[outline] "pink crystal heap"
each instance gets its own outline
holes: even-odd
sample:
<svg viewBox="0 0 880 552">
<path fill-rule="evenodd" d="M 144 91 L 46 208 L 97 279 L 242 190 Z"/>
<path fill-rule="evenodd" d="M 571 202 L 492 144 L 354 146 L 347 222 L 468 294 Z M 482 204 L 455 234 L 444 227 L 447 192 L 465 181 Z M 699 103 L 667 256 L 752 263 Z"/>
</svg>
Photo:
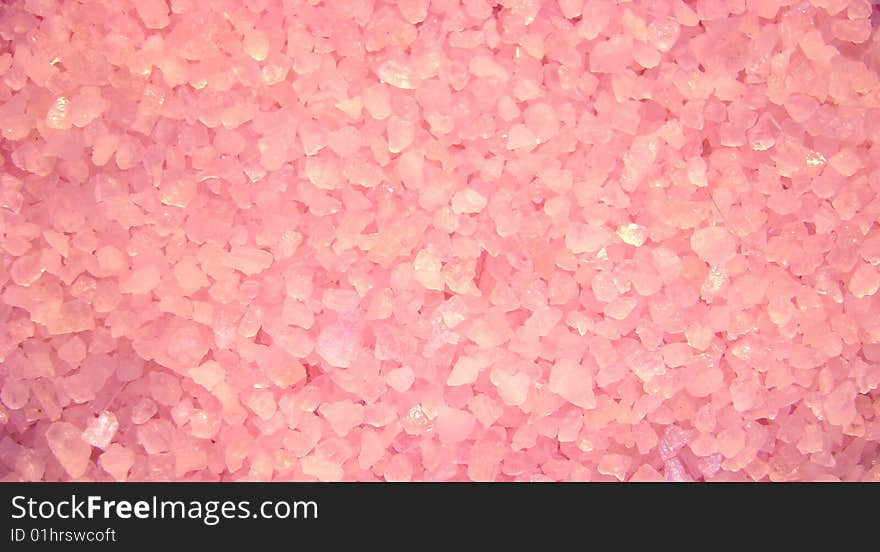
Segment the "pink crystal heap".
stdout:
<svg viewBox="0 0 880 552">
<path fill-rule="evenodd" d="M 25 480 L 746 481 L 825 480 L 880 481 L 880 35 L 872 0 L 75 0 L 9 0 L 0 11 L 0 480 Z"/>
</svg>

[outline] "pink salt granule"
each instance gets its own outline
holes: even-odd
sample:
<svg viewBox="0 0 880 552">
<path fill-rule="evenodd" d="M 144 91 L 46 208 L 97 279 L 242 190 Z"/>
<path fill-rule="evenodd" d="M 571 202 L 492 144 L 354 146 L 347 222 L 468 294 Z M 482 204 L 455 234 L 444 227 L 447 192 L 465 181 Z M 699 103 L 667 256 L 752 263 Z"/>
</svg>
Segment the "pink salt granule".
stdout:
<svg viewBox="0 0 880 552">
<path fill-rule="evenodd" d="M 880 481 L 880 36 L 874 0 L 9 0 L 0 11 L 0 481 L 260 480 L 455 481 Z"/>
</svg>

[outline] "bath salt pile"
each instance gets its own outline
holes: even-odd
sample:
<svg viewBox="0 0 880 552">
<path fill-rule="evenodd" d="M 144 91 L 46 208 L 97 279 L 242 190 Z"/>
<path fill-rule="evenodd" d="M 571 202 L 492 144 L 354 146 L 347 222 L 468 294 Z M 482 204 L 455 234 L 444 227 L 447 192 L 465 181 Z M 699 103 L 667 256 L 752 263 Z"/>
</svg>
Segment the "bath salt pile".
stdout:
<svg viewBox="0 0 880 552">
<path fill-rule="evenodd" d="M 869 0 L 325 0 L 11 0 L 0 12 L 0 480 L 608 481 L 880 481 L 880 37 L 877 12 Z"/>
</svg>

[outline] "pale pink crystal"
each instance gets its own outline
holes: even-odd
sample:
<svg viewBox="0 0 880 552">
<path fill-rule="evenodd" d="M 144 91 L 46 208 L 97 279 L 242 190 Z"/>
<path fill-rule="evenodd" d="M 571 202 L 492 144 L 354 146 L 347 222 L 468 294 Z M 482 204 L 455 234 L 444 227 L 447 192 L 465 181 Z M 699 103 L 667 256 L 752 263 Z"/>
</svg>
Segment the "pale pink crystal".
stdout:
<svg viewBox="0 0 880 552">
<path fill-rule="evenodd" d="M 421 250 L 415 257 L 413 264 L 416 280 L 429 290 L 443 290 L 445 286 L 445 280 L 441 271 L 442 267 L 441 262 L 433 252 L 426 250 Z"/>
<path fill-rule="evenodd" d="M 852 422 L 857 414 L 855 407 L 854 401 L 858 391 L 852 382 L 847 381 L 839 385 L 825 398 L 824 407 L 828 422 L 837 426 L 844 426 Z"/>
<path fill-rule="evenodd" d="M 68 422 L 60 421 L 54 423 L 47 428 L 45 436 L 50 450 L 69 476 L 74 479 L 82 477 L 88 469 L 92 447 L 82 439 L 82 430 Z"/>
<path fill-rule="evenodd" d="M 597 466 L 597 471 L 604 475 L 611 476 L 620 481 L 626 480 L 625 479 L 631 463 L 631 459 L 624 455 L 612 453 L 601 456 Z"/>
<path fill-rule="evenodd" d="M 24 407 L 27 403 L 30 397 L 30 388 L 26 381 L 7 379 L 0 389 L 0 400 L 5 406 L 11 410 L 18 410 Z"/>
<path fill-rule="evenodd" d="M 565 245 L 574 253 L 591 253 L 600 249 L 607 239 L 607 232 L 602 229 L 590 224 L 575 222 L 570 225 L 565 236 Z"/>
<path fill-rule="evenodd" d="M 332 403 L 326 403 L 319 407 L 319 413 L 326 418 L 332 428 L 340 437 L 344 437 L 355 427 L 362 423 L 364 419 L 364 409 L 363 405 L 347 401 L 341 401 Z"/>
<path fill-rule="evenodd" d="M 549 380 L 549 389 L 575 405 L 585 409 L 595 408 L 597 403 L 594 395 L 592 377 L 588 368 L 568 359 L 563 359 L 555 363 L 552 368 Z"/>
<path fill-rule="evenodd" d="M 92 446 L 107 450 L 119 427 L 119 421 L 113 412 L 107 411 L 103 411 L 96 417 L 89 421 L 85 429 L 82 434 L 82 439 Z"/>
<path fill-rule="evenodd" d="M 875 295 L 880 287 L 880 272 L 876 267 L 866 264 L 860 264 L 853 274 L 848 284 L 848 288 L 854 296 L 861 298 Z"/>
<path fill-rule="evenodd" d="M 411 388 L 415 380 L 415 376 L 413 370 L 407 366 L 390 370 L 385 379 L 389 386 L 396 391 L 400 392 L 404 392 Z"/>
<path fill-rule="evenodd" d="M 724 228 L 715 226 L 702 228 L 694 231 L 690 240 L 691 247 L 698 256 L 703 260 L 713 266 L 721 266 L 733 259 L 736 255 L 736 242 L 733 236 Z"/>
<path fill-rule="evenodd" d="M 507 149 L 512 150 L 519 150 L 530 151 L 538 145 L 539 141 L 538 137 L 524 124 L 518 124 L 511 127 L 507 142 Z"/>
<path fill-rule="evenodd" d="M 267 58 L 269 50 L 269 40 L 265 33 L 259 30 L 250 30 L 244 33 L 243 48 L 246 54 L 257 61 L 262 61 Z"/>
<path fill-rule="evenodd" d="M 155 371 L 150 373 L 148 377 L 150 392 L 151 396 L 158 404 L 168 406 L 173 406 L 179 403 L 182 390 L 178 379 L 170 374 L 162 372 Z"/>
<path fill-rule="evenodd" d="M 166 27 L 169 23 L 169 12 L 166 0 L 145 0 L 136 4 L 137 13 L 141 18 L 147 28 L 152 29 L 160 29 Z"/>
<path fill-rule="evenodd" d="M 141 294 L 149 292 L 158 285 L 162 275 L 154 265 L 149 265 L 135 270 L 120 280 L 119 291 L 125 294 Z"/>
<path fill-rule="evenodd" d="M 129 471 L 134 464 L 135 455 L 133 451 L 119 444 L 111 444 L 100 456 L 98 462 L 100 467 L 118 481 L 123 481 L 127 480 Z"/>
<path fill-rule="evenodd" d="M 254 389 L 249 395 L 246 401 L 247 406 L 262 420 L 270 420 L 276 411 L 277 405 L 273 393 L 268 389 Z"/>
<path fill-rule="evenodd" d="M 468 411 L 446 407 L 441 409 L 435 422 L 435 427 L 441 444 L 448 444 L 460 442 L 466 440 L 473 430 L 475 426 L 476 418 Z"/>
<path fill-rule="evenodd" d="M 486 207 L 487 203 L 486 198 L 477 191 L 471 188 L 466 188 L 457 192 L 453 195 L 451 204 L 454 212 L 458 214 L 469 214 L 478 213 Z"/>
<path fill-rule="evenodd" d="M 341 368 L 348 368 L 356 357 L 360 348 L 360 333 L 356 326 L 346 321 L 340 321 L 326 328 L 319 334 L 315 345 L 316 351 L 330 366 Z"/>
<path fill-rule="evenodd" d="M 489 363 L 488 359 L 484 359 L 466 356 L 462 356 L 456 361 L 448 378 L 446 384 L 452 386 L 465 385 L 474 383 L 477 379 L 481 369 L 485 368 Z"/>
<path fill-rule="evenodd" d="M 645 464 L 639 467 L 632 475 L 629 480 L 632 482 L 660 482 L 664 481 L 663 475 L 650 465 Z"/>
</svg>

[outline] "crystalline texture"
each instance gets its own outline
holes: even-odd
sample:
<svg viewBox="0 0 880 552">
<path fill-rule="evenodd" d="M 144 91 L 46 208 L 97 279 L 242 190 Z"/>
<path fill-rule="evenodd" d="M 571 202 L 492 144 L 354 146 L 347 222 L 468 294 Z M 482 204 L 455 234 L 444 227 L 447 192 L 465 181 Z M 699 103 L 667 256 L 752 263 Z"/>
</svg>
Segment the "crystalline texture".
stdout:
<svg viewBox="0 0 880 552">
<path fill-rule="evenodd" d="M 0 20 L 0 480 L 612 481 L 880 481 L 880 297 L 880 157 L 877 3 L 868 0 L 742 1 L 483 0 L 307 1 L 159 0 L 70 2 L 23 0 L 2 3 Z"/>
</svg>

